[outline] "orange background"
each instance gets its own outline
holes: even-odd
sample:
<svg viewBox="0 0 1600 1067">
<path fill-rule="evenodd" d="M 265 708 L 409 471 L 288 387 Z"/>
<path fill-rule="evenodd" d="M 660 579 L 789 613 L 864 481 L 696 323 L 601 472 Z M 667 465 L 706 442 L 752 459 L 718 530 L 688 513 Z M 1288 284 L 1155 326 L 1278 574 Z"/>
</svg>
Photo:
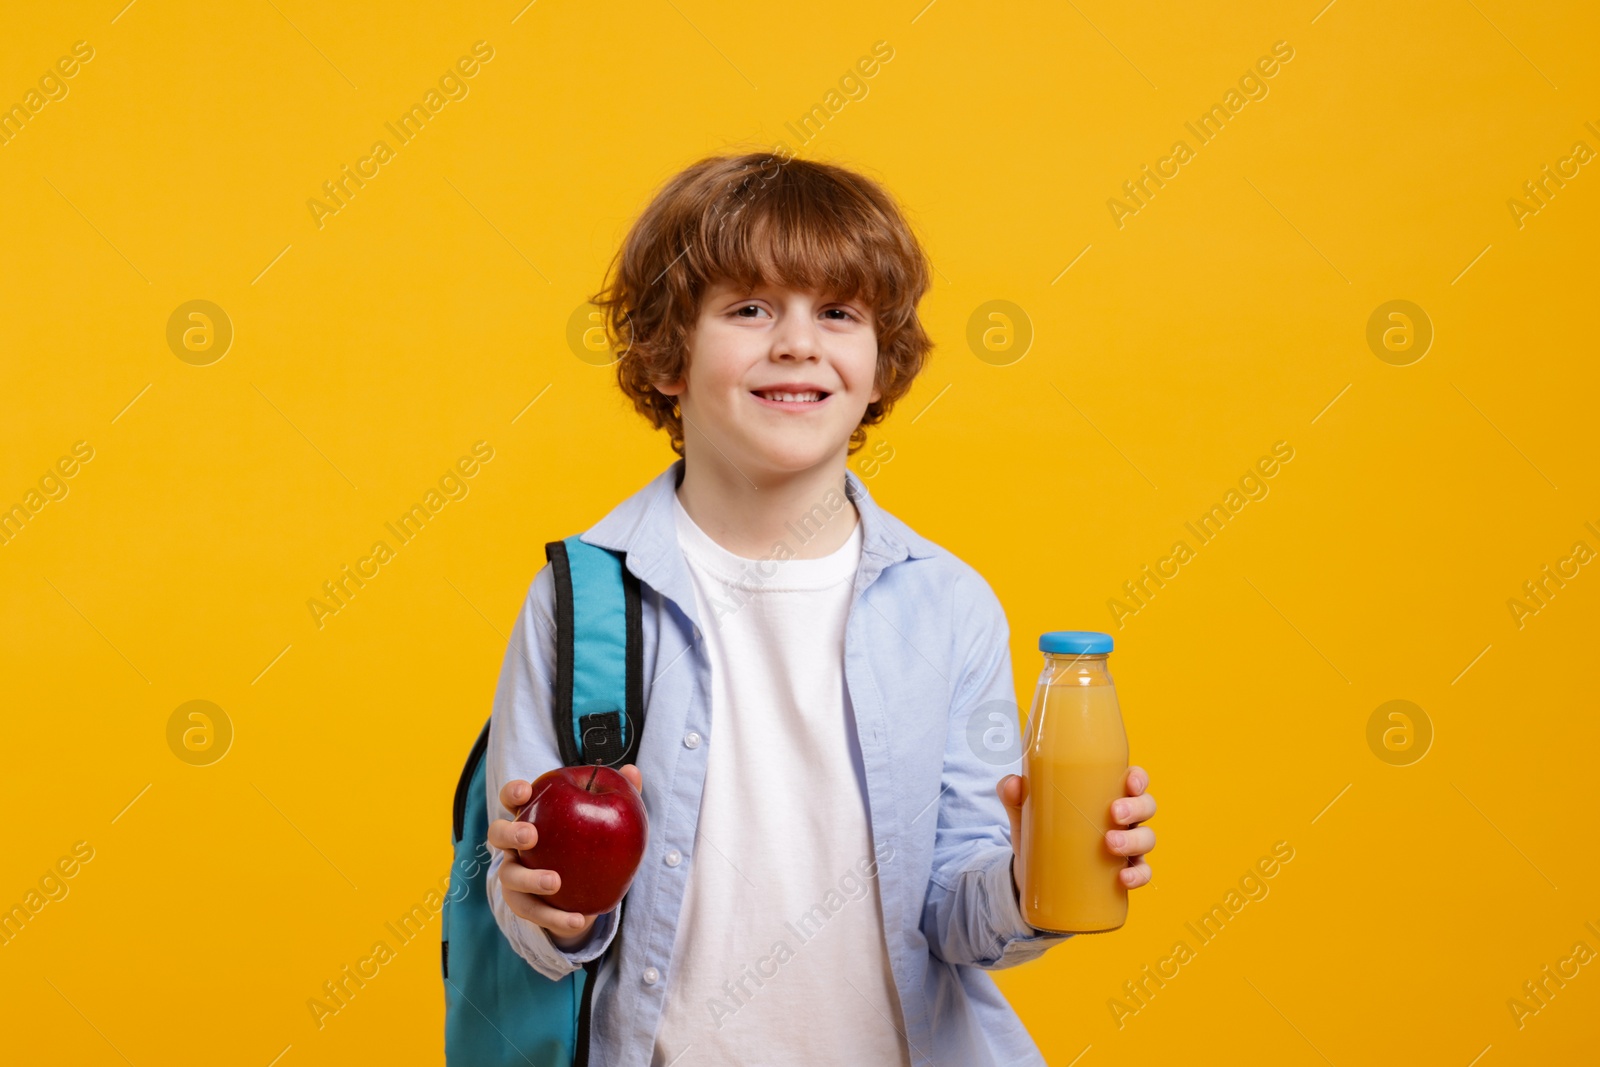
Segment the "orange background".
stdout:
<svg viewBox="0 0 1600 1067">
<path fill-rule="evenodd" d="M 629 223 L 661 181 L 705 152 L 786 142 L 801 155 L 862 167 L 903 199 L 939 270 L 924 315 L 939 347 L 923 380 L 857 459 L 882 504 L 980 569 L 1008 607 L 1019 696 L 1026 707 L 1042 629 L 1107 629 L 1135 760 L 1152 771 L 1160 844 L 1122 932 L 1076 940 L 998 978 L 1051 1062 L 1552 1063 L 1593 1057 L 1600 976 L 1587 964 L 1521 1026 L 1506 1003 L 1582 941 L 1599 952 L 1600 868 L 1590 847 L 1599 577 L 1584 563 L 1521 624 L 1508 603 L 1581 542 L 1600 550 L 1592 315 L 1600 175 L 1576 163 L 1535 214 L 1507 206 L 1582 141 L 1600 151 L 1595 9 L 1577 3 L 1233 4 L 1226 12 L 1116 5 L 819 4 L 804 11 L 702 0 L 624 4 L 313 5 L 297 0 L 229 5 L 114 1 L 14 8 L 0 37 L 0 104 L 22 103 L 79 40 L 93 50 L 0 145 L 0 507 L 60 490 L 0 546 L 5 720 L 0 908 L 23 902 L 78 841 L 94 852 L 0 952 L 8 1056 L 19 1063 L 439 1063 L 443 1006 L 435 923 L 319 1029 L 306 1005 L 447 872 L 451 789 L 488 709 L 512 621 L 549 540 L 584 530 L 673 458 L 568 329 Z M 320 629 L 306 605 L 479 440 L 494 457 Z M 320 228 L 308 204 L 480 40 L 494 55 Z M 1279 840 L 1295 854 L 1209 945 L 1186 933 Z M 1282 40 L 1294 53 L 1208 144 L 1186 130 Z M 1186 532 L 1281 440 L 1294 453 L 1208 544 Z M 168 343 L 168 319 L 192 299 L 219 307 L 234 335 L 222 356 Z M 1368 318 L 1391 300 L 1411 301 L 1434 333 L 1426 353 L 1368 346 Z M 1195 555 L 1120 626 L 1107 604 L 1182 538 Z M 1109 1002 L 1182 939 L 1195 957 L 1120 1025 Z M 1182 138 L 1194 155 L 1118 226 L 1108 202 Z M 194 699 L 222 710 L 190 750 L 168 721 Z M 1414 704 L 1407 736 L 1367 731 L 1390 700 Z M 844 75 L 881 40 L 893 57 L 831 100 Z M 58 483 L 45 476 L 80 441 L 94 454 Z M 834 104 L 807 144 L 785 125 Z"/>
</svg>

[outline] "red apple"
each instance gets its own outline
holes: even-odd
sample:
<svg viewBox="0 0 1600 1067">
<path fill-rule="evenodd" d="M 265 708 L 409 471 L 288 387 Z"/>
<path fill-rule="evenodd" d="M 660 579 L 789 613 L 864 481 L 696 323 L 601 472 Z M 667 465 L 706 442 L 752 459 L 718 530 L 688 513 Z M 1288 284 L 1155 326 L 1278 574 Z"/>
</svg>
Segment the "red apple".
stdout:
<svg viewBox="0 0 1600 1067">
<path fill-rule="evenodd" d="M 531 822 L 538 832 L 534 848 L 518 850 L 518 858 L 526 868 L 555 871 L 561 877 L 558 891 L 543 898 L 551 907 L 587 915 L 609 911 L 621 902 L 642 860 L 648 833 L 648 821 L 641 795 L 620 772 L 605 766 L 564 766 L 543 774 L 532 783 L 532 799 L 517 813 L 517 821 Z"/>
</svg>

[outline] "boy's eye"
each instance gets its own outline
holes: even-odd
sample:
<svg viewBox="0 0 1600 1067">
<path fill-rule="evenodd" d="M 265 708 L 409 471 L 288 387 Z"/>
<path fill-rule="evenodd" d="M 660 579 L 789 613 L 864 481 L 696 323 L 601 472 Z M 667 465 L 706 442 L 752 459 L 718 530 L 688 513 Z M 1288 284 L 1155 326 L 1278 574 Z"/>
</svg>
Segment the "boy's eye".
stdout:
<svg viewBox="0 0 1600 1067">
<path fill-rule="evenodd" d="M 735 311 L 735 315 L 746 317 L 753 317 L 745 314 L 748 311 L 761 312 L 765 310 L 758 305 L 751 304 L 740 307 Z"/>
<path fill-rule="evenodd" d="M 846 308 L 829 308 L 823 314 L 837 314 L 848 320 L 855 320 L 857 317 Z"/>
</svg>

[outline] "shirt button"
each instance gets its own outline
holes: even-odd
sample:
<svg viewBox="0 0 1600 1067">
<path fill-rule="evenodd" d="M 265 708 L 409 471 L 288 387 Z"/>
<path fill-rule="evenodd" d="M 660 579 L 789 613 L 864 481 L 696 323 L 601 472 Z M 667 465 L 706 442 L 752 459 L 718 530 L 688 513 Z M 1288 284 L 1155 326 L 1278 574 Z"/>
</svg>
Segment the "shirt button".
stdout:
<svg viewBox="0 0 1600 1067">
<path fill-rule="evenodd" d="M 682 857 L 680 851 L 675 849 L 671 849 L 664 855 L 664 861 L 668 867 L 675 867 L 679 865 Z"/>
<path fill-rule="evenodd" d="M 698 748 L 702 741 L 702 737 L 698 732 L 690 731 L 685 736 L 683 740 L 685 747 L 692 749 Z"/>
<path fill-rule="evenodd" d="M 655 967 L 651 966 L 646 968 L 642 974 L 643 981 L 648 985 L 652 985 L 656 984 L 660 977 L 659 971 Z"/>
</svg>

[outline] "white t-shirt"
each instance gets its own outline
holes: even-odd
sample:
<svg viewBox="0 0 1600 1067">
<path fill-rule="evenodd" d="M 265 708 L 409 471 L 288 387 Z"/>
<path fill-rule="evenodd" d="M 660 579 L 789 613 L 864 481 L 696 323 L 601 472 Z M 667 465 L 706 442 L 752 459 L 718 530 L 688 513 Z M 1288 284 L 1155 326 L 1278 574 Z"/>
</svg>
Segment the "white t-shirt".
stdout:
<svg viewBox="0 0 1600 1067">
<path fill-rule="evenodd" d="M 910 1065 L 888 956 L 866 803 L 865 778 L 843 677 L 843 641 L 863 541 L 859 519 L 845 545 L 823 558 L 750 560 L 725 550 L 695 524 L 674 496 L 679 541 L 685 551 L 711 663 L 711 739 L 699 821 L 652 1067 L 746 1064 L 811 1067 L 816 1064 Z"/>
</svg>

